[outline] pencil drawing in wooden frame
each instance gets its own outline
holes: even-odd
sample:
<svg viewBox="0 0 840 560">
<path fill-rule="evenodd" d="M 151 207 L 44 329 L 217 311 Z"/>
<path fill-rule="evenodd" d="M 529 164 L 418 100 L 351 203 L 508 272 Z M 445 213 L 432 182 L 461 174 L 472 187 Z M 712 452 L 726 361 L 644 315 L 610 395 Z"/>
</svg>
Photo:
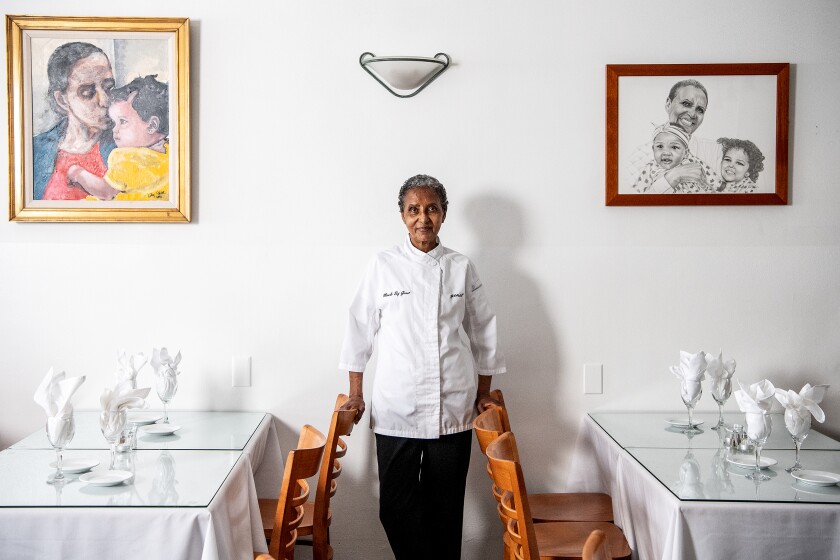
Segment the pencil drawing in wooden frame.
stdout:
<svg viewBox="0 0 840 560">
<path fill-rule="evenodd" d="M 757 63 L 753 64 L 690 64 L 606 65 L 606 206 L 731 205 L 783 205 L 788 203 L 788 139 L 789 63 Z"/>
<path fill-rule="evenodd" d="M 9 220 L 27 222 L 190 222 L 189 20 L 185 18 L 125 18 L 22 16 L 6 15 L 9 139 Z"/>
</svg>

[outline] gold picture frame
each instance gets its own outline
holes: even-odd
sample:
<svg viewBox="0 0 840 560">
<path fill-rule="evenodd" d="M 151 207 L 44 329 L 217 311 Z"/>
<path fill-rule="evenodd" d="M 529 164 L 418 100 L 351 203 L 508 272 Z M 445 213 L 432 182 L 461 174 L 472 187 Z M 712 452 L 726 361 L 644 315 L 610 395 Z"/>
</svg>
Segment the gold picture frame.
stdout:
<svg viewBox="0 0 840 560">
<path fill-rule="evenodd" d="M 190 222 L 189 18 L 62 17 L 6 15 L 9 139 L 9 220 L 20 222 Z"/>
<path fill-rule="evenodd" d="M 641 64 L 606 66 L 606 206 L 753 205 L 788 205 L 788 132 L 790 63 L 745 63 L 741 64 Z"/>
</svg>

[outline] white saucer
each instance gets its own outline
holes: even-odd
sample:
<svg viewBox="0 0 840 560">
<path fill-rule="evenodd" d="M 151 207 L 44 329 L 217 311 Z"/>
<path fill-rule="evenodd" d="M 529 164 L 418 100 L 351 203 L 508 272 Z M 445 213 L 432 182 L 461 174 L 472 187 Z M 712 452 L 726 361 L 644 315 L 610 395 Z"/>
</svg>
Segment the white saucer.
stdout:
<svg viewBox="0 0 840 560">
<path fill-rule="evenodd" d="M 804 470 L 790 472 L 791 476 L 801 483 L 818 486 L 831 486 L 840 482 L 840 474 L 824 471 Z"/>
<path fill-rule="evenodd" d="M 133 478 L 132 472 L 117 470 L 108 470 L 106 471 L 90 472 L 80 476 L 79 480 L 87 484 L 95 486 L 112 486 L 120 484 Z"/>
<path fill-rule="evenodd" d="M 150 435 L 170 435 L 181 428 L 180 426 L 172 424 L 153 424 L 149 425 L 143 426 L 139 429 Z"/>
<path fill-rule="evenodd" d="M 94 459 L 85 459 L 65 459 L 62 463 L 62 471 L 70 474 L 82 473 L 88 471 L 99 464 L 99 461 Z M 53 461 L 48 465 L 52 468 L 57 468 L 57 462 Z"/>
<path fill-rule="evenodd" d="M 737 454 L 727 457 L 727 461 L 740 467 L 755 469 L 755 457 L 751 454 Z M 763 455 L 760 460 L 760 468 L 764 469 L 777 464 L 777 460 Z"/>
<path fill-rule="evenodd" d="M 670 418 L 665 420 L 665 422 L 675 427 L 682 428 L 689 428 L 689 422 L 688 418 Z M 703 424 L 704 421 L 692 420 L 693 427 L 697 427 Z"/>
<path fill-rule="evenodd" d="M 151 424 L 155 423 L 163 417 L 160 413 L 154 412 L 138 412 L 136 413 L 129 413 L 127 419 L 128 423 L 135 424 L 139 426 Z"/>
</svg>

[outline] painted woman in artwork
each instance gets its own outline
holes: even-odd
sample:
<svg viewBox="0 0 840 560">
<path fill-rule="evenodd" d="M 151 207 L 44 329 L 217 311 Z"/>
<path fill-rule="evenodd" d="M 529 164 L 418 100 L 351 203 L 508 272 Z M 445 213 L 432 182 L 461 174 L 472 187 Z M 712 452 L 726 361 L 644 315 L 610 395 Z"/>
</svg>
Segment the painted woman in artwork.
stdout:
<svg viewBox="0 0 840 560">
<path fill-rule="evenodd" d="M 169 173 L 168 138 L 169 127 L 168 94 L 168 85 L 158 81 L 153 74 L 143 78 L 137 77 L 129 83 L 110 92 L 110 105 L 108 113 L 114 124 L 112 135 L 117 147 L 110 154 L 107 161 L 107 172 L 102 176 L 92 172 L 79 165 L 74 165 L 69 168 L 67 176 L 71 183 L 80 186 L 95 199 L 144 201 L 168 199 Z"/>
<path fill-rule="evenodd" d="M 33 140 L 33 200 L 83 200 L 89 193 L 68 181 L 67 173 L 71 166 L 76 165 L 99 177 L 105 175 L 107 158 L 114 146 L 111 130 L 112 123 L 108 115 L 109 95 L 115 84 L 110 61 L 101 49 L 91 44 L 82 42 L 71 42 L 59 46 L 51 55 L 48 62 L 48 98 L 51 108 L 59 117 L 58 122 L 48 130 L 35 136 Z"/>
</svg>

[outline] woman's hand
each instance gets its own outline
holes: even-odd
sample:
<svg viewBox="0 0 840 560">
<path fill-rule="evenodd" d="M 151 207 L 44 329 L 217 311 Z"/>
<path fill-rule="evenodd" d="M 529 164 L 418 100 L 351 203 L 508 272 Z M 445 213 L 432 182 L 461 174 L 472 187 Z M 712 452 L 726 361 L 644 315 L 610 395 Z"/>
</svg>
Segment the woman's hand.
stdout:
<svg viewBox="0 0 840 560">
<path fill-rule="evenodd" d="M 338 409 L 341 410 L 356 410 L 356 415 L 354 419 L 354 423 L 357 424 L 361 419 L 365 411 L 365 402 L 362 395 L 358 395 L 354 396 L 350 396 L 348 400 Z"/>
<path fill-rule="evenodd" d="M 487 394 L 477 395 L 476 402 L 476 407 L 479 413 L 483 412 L 489 408 L 493 406 L 497 406 L 502 407 L 501 403 L 492 398 Z"/>
<path fill-rule="evenodd" d="M 477 391 L 475 405 L 479 413 L 483 412 L 492 406 L 501 406 L 501 403 L 490 397 L 490 392 L 492 376 L 486 375 L 479 375 L 478 378 Z"/>
<path fill-rule="evenodd" d="M 365 402 L 363 396 L 363 372 L 359 372 L 349 371 L 349 376 L 350 388 L 348 401 L 340 407 L 340 410 L 356 410 L 356 415 L 353 422 L 356 424 L 361 420 L 365 410 Z"/>
<path fill-rule="evenodd" d="M 704 177 L 701 163 L 687 163 L 675 167 L 667 171 L 664 175 L 665 180 L 670 184 L 672 188 L 676 187 L 683 182 L 704 182 Z"/>
</svg>

